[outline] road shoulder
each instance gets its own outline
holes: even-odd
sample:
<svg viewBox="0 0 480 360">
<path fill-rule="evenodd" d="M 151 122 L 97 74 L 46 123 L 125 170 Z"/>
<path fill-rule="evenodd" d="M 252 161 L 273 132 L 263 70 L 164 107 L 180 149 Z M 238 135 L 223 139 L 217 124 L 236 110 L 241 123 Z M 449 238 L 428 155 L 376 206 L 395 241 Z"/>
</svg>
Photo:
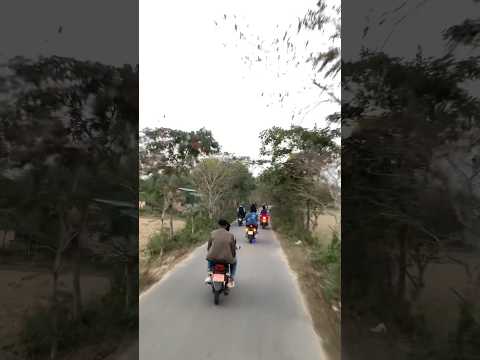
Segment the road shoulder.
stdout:
<svg viewBox="0 0 480 360">
<path fill-rule="evenodd" d="M 321 285 L 321 273 L 313 269 L 309 261 L 304 249 L 287 241 L 280 233 L 274 232 L 275 237 L 280 243 L 287 260 L 290 269 L 294 274 L 296 278 L 314 325 L 315 331 L 322 340 L 322 345 L 332 360 L 340 360 L 340 354 L 341 342 L 340 333 L 340 314 L 332 309 L 331 305 L 327 302 L 322 292 Z"/>
</svg>

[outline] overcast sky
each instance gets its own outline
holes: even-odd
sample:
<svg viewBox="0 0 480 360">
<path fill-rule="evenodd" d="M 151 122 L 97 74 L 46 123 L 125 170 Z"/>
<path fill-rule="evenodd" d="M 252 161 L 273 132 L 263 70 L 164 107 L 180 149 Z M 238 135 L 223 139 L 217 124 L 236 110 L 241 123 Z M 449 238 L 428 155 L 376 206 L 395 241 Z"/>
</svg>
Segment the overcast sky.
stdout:
<svg viewBox="0 0 480 360">
<path fill-rule="evenodd" d="M 201 2 L 193 0 L 179 1 L 157 1 L 141 0 L 140 8 L 140 128 L 162 126 L 186 130 L 192 130 L 204 127 L 211 130 L 225 151 L 258 159 L 260 144 L 258 136 L 261 130 L 277 125 L 287 127 L 294 123 L 311 128 L 317 122 L 320 126 L 326 116 L 338 110 L 338 106 L 330 103 L 322 103 L 308 113 L 312 105 L 318 104 L 319 91 L 312 83 L 312 65 L 303 63 L 296 67 L 294 60 L 287 63 L 283 60 L 293 56 L 285 49 L 280 51 L 280 62 L 270 43 L 277 37 L 282 38 L 286 30 L 291 26 L 288 37 L 299 48 L 297 57 L 302 58 L 312 51 L 328 46 L 326 36 L 320 33 L 295 35 L 299 17 L 303 16 L 309 8 L 315 8 L 316 0 L 279 1 L 275 0 L 245 0 L 241 1 L 225 0 L 216 0 Z M 257 35 L 262 42 L 262 62 L 244 63 L 242 56 L 257 57 Z M 279 94 L 289 91 L 289 95 L 281 104 L 278 100 Z M 309 46 L 305 49 L 304 40 L 313 36 Z M 292 114 L 302 109 L 303 113 L 292 120 Z M 246 40 L 239 40 L 239 32 L 244 32 Z M 339 93 L 339 79 L 337 79 L 337 96 Z M 236 23 L 239 30 L 233 29 Z"/>
<path fill-rule="evenodd" d="M 98 0 L 52 0 L 48 2 L 12 1 L 0 14 L 0 58 L 4 59 L 19 55 L 30 57 L 57 55 L 118 65 L 140 63 L 140 128 L 163 126 L 186 130 L 191 130 L 203 127 L 210 129 L 225 151 L 257 158 L 260 146 L 258 136 L 261 130 L 277 125 L 287 127 L 292 123 L 309 127 L 317 123 L 321 126 L 324 117 L 340 109 L 336 105 L 319 101 L 319 90 L 312 83 L 312 66 L 303 62 L 308 54 L 329 47 L 328 35 L 318 32 L 296 34 L 298 18 L 303 16 L 309 8 L 315 8 L 316 0 L 259 0 L 161 1 L 140 0 L 140 19 L 138 19 L 136 1 Z M 287 37 L 297 48 L 296 59 L 286 62 L 294 54 L 288 53 L 285 46 L 280 46 L 281 61 L 277 61 L 277 54 L 270 43 L 276 38 L 282 38 L 286 29 L 290 30 Z M 262 43 L 262 62 L 244 63 L 243 56 L 257 57 L 257 35 Z M 333 81 L 338 97 L 340 92 L 340 78 Z M 290 93 L 281 104 L 278 100 L 280 93 Z M 247 40 L 239 40 L 239 31 L 244 33 Z M 303 44 L 308 38 L 310 44 L 306 49 Z M 337 4 L 340 0 L 331 0 L 330 4 Z M 140 45 L 140 59 L 136 52 Z M 239 28 L 235 33 L 234 24 Z"/>
<path fill-rule="evenodd" d="M 412 1 L 398 0 L 389 1 L 379 0 L 365 0 L 361 1 L 350 1 L 342 15 L 343 31 L 348 35 L 342 39 L 343 48 L 342 55 L 343 60 L 358 57 L 361 46 L 374 50 L 382 50 L 392 56 L 415 57 L 419 44 L 425 56 L 435 56 L 444 55 L 447 45 L 442 37 L 442 32 L 452 25 L 461 24 L 466 18 L 476 18 L 480 12 L 480 3 L 474 0 L 434 1 L 416 0 Z M 366 26 L 370 27 L 367 35 L 363 37 L 363 31 Z M 378 23 L 387 15 L 382 26 Z"/>
<path fill-rule="evenodd" d="M 122 65 L 126 63 L 138 64 L 138 7 L 136 1 L 99 0 L 51 0 L 45 1 L 13 0 L 3 2 L 0 14 L 0 59 L 6 59 L 19 55 L 34 58 L 40 55 L 47 56 L 55 55 L 76 58 L 82 60 L 91 60 L 114 65 Z"/>
</svg>

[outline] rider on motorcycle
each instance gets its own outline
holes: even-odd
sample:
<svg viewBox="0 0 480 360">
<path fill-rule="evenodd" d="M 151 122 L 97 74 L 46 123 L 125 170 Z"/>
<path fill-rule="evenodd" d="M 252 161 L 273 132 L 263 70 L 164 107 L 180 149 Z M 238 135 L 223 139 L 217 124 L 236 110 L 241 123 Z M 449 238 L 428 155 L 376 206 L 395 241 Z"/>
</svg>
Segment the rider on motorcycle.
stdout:
<svg viewBox="0 0 480 360">
<path fill-rule="evenodd" d="M 260 215 L 261 216 L 266 216 L 268 217 L 269 215 L 265 205 L 263 205 L 262 208 Z"/>
<path fill-rule="evenodd" d="M 246 214 L 245 211 L 245 210 L 242 204 L 240 204 L 237 210 L 237 214 L 238 218 L 244 219 Z"/>
<path fill-rule="evenodd" d="M 256 207 L 253 203 L 250 208 L 250 212 L 246 215 L 246 226 L 253 225 L 258 232 L 258 220 L 259 220 L 257 212 Z"/>
<path fill-rule="evenodd" d="M 236 272 L 237 261 L 236 256 L 236 240 L 233 234 L 229 233 L 230 224 L 225 219 L 221 219 L 217 222 L 220 228 L 212 231 L 207 247 L 207 256 L 209 276 L 205 280 L 206 283 L 211 283 L 211 278 L 210 276 L 213 272 L 214 263 L 218 262 L 230 264 L 230 280 L 228 283 L 229 288 L 234 286 L 234 279 Z"/>
<path fill-rule="evenodd" d="M 260 213 L 260 218 L 265 217 L 267 218 L 267 224 L 270 217 L 265 205 L 264 206 L 263 204 L 262 209 Z"/>
</svg>

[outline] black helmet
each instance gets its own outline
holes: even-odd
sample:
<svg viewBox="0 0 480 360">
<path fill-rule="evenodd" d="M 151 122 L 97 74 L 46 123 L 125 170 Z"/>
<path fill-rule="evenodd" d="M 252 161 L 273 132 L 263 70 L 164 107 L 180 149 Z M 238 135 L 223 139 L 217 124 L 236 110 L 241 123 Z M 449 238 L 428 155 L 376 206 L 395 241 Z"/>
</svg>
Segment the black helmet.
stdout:
<svg viewBox="0 0 480 360">
<path fill-rule="evenodd" d="M 220 219 L 218 222 L 219 225 L 223 227 L 227 227 L 225 226 L 229 225 L 229 222 L 224 219 Z"/>
</svg>

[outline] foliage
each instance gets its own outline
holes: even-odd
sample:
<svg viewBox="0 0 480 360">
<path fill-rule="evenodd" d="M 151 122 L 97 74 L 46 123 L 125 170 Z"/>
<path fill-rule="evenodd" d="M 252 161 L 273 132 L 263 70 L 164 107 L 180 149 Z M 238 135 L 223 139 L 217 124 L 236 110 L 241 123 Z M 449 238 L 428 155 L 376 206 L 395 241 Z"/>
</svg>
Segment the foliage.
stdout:
<svg viewBox="0 0 480 360">
<path fill-rule="evenodd" d="M 340 241 L 338 235 L 334 234 L 331 244 L 325 250 L 320 247 L 320 241 L 312 231 L 319 215 L 323 213 L 329 206 L 339 206 L 339 196 L 338 147 L 334 141 L 336 134 L 329 129 L 309 129 L 293 126 L 289 129 L 274 127 L 262 133 L 262 153 L 271 157 L 271 166 L 262 173 L 258 180 L 258 187 L 262 195 L 273 206 L 272 213 L 275 229 L 285 234 L 290 241 L 294 242 L 301 241 L 312 254 L 310 259 L 313 266 L 322 272 L 323 283 L 322 287 L 326 296 L 329 301 L 339 300 L 340 292 Z"/>
<path fill-rule="evenodd" d="M 248 169 L 241 161 L 235 160 L 227 157 L 221 158 L 208 158 L 203 160 L 193 169 L 192 174 L 193 182 L 202 196 L 200 200 L 201 205 L 206 211 L 210 219 L 214 219 L 220 216 L 227 217 L 227 215 L 231 215 L 235 216 L 234 210 L 239 201 L 245 201 L 255 185 L 253 178 Z"/>
<path fill-rule="evenodd" d="M 261 175 L 260 180 L 274 206 L 275 216 L 279 216 L 282 223 L 293 223 L 295 229 L 305 229 L 310 232 L 311 219 L 312 215 L 317 215 L 336 199 L 338 190 L 337 183 L 338 179 L 332 179 L 325 176 L 328 168 L 335 164 L 338 152 L 338 147 L 333 140 L 335 134 L 328 129 L 320 130 L 316 128 L 310 130 L 292 125 L 291 129 L 287 130 L 275 127 L 262 133 L 261 137 L 263 142 L 262 153 L 271 156 L 272 166 Z"/>
<path fill-rule="evenodd" d="M 341 243 L 337 233 L 333 231 L 331 241 L 326 247 L 322 247 L 319 240 L 315 241 L 312 250 L 311 259 L 314 266 L 322 271 L 324 282 L 324 292 L 328 300 L 331 301 L 335 300 L 339 302 L 341 291 Z"/>
<path fill-rule="evenodd" d="M 134 238 L 138 235 L 136 223 L 129 214 L 121 226 L 117 226 L 114 221 L 132 210 L 101 207 L 94 199 L 106 199 L 128 203 L 135 209 L 138 196 L 136 171 L 137 167 L 138 87 L 138 69 L 130 66 L 116 67 L 68 58 L 54 56 L 33 60 L 18 57 L 9 61 L 2 75 L 1 83 L 8 95 L 2 99 L 0 115 L 0 134 L 2 138 L 0 156 L 0 182 L 7 185 L 12 192 L 0 195 L 2 207 L 9 210 L 0 215 L 2 223 L 6 223 L 17 232 L 17 236 L 49 254 L 52 264 L 52 276 L 55 285 L 64 262 L 70 261 L 74 269 L 73 284 L 74 317 L 77 322 L 82 313 L 80 273 L 80 236 L 88 236 L 101 223 L 107 242 L 115 236 L 122 236 L 124 240 Z M 52 326 L 51 357 L 55 358 L 61 341 L 60 334 L 66 315 L 60 307 L 57 291 L 53 291 L 53 297 L 50 310 L 52 315 L 45 327 Z M 135 289 L 135 277 L 125 278 L 119 285 L 123 289 Z M 127 312 L 135 308 L 135 303 L 126 301 L 123 311 Z M 128 256 L 130 262 L 138 261 L 138 255 L 132 256 L 131 251 Z"/>
<path fill-rule="evenodd" d="M 270 155 L 273 163 L 283 158 L 287 155 L 300 152 L 307 153 L 314 153 L 318 155 L 326 154 L 331 155 L 338 153 L 339 149 L 334 140 L 338 133 L 328 128 L 322 129 L 315 128 L 311 130 L 298 126 L 291 125 L 290 129 L 285 129 L 278 127 L 273 127 L 262 132 L 260 138 L 262 141 L 262 155 Z"/>
<path fill-rule="evenodd" d="M 138 315 L 134 312 L 126 313 L 123 310 L 123 297 L 119 294 L 113 293 L 96 302 L 88 304 L 85 309 L 80 320 L 73 320 L 72 315 L 67 307 L 62 308 L 64 316 L 60 317 L 59 329 L 61 335 L 59 341 L 59 352 L 66 352 L 70 351 L 86 344 L 102 344 L 103 341 L 112 339 L 112 336 L 124 336 L 124 329 L 134 330 L 136 327 L 136 319 Z M 45 308 L 37 308 L 30 314 L 26 316 L 22 335 L 22 341 L 26 348 L 25 350 L 29 359 L 36 359 L 40 356 L 48 353 L 52 342 L 55 337 L 55 331 L 51 325 L 51 321 L 52 314 L 50 310 Z"/>
<path fill-rule="evenodd" d="M 185 131 L 166 128 L 159 128 L 151 129 L 147 128 L 142 130 L 140 141 L 140 154 L 141 174 L 148 175 L 160 172 L 158 171 L 177 172 L 190 169 L 195 166 L 196 161 L 200 156 L 218 153 L 220 149 L 218 142 L 214 139 L 211 132 L 203 128 L 197 131 L 185 132 Z"/>
<path fill-rule="evenodd" d="M 201 215 L 193 219 L 189 218 L 185 227 L 180 231 L 174 234 L 175 235 L 171 238 L 166 231 L 155 233 L 150 240 L 147 247 L 150 255 L 154 257 L 163 255 L 176 249 L 187 248 L 193 245 L 198 244 L 207 240 L 210 233 L 216 226 L 215 221 L 210 220 L 207 216 Z M 194 226 L 194 231 L 192 231 L 192 226 Z"/>
<path fill-rule="evenodd" d="M 342 63 L 342 81 L 344 101 L 342 105 L 342 123 L 348 131 L 342 140 L 342 171 L 344 188 L 342 194 L 342 226 L 348 229 L 343 238 L 342 261 L 348 265 L 343 268 L 342 299 L 356 305 L 354 309 L 368 309 L 364 315 L 391 324 L 390 329 L 398 329 L 411 345 L 412 358 L 430 355 L 434 358 L 450 358 L 453 352 L 458 359 L 467 359 L 468 333 L 464 326 L 472 311 L 465 305 L 475 301 L 471 294 L 475 291 L 467 270 L 464 281 L 459 281 L 452 290 L 464 297 L 458 306 L 450 306 L 443 311 L 459 312 L 459 321 L 450 328 L 455 341 L 447 346 L 452 348 L 439 354 L 429 338 L 439 333 L 423 320 L 423 311 L 418 306 L 417 299 L 426 287 L 444 292 L 443 279 L 425 278 L 426 269 L 434 264 L 439 273 L 453 262 L 470 269 L 464 262 L 464 250 L 478 248 L 479 218 L 474 214 L 480 203 L 480 196 L 477 160 L 479 149 L 475 142 L 479 134 L 479 99 L 465 86 L 465 82 L 478 81 L 480 73 L 478 56 L 468 55 L 460 59 L 453 52 L 454 46 L 445 54 L 437 57 L 425 57 L 420 47 L 414 60 L 393 57 L 381 52 L 362 50 L 358 59 Z M 444 34 L 451 44 L 475 47 L 474 21 L 469 20 L 447 30 Z M 447 339 L 442 337 L 436 340 L 444 345 Z M 430 331 L 417 331 L 428 326 Z M 390 304 L 387 312 L 384 304 Z M 422 346 L 422 355 L 418 350 Z"/>
<path fill-rule="evenodd" d="M 299 33 L 302 29 L 306 29 L 320 31 L 325 30 L 326 25 L 333 25 L 333 30 L 330 36 L 331 41 L 340 40 L 341 34 L 341 29 L 340 20 L 341 10 L 340 6 L 336 7 L 333 7 L 333 12 L 331 15 L 327 13 L 328 8 L 325 0 L 318 0 L 315 10 L 308 10 L 306 15 L 301 19 L 299 19 L 298 28 Z M 309 60 L 318 72 L 324 72 L 323 76 L 327 78 L 330 77 L 334 77 L 340 72 L 341 66 L 341 56 L 340 45 L 334 42 L 333 45 L 327 51 L 321 51 L 314 55 L 312 54 Z M 316 86 L 318 86 L 322 88 L 321 84 Z"/>
</svg>

